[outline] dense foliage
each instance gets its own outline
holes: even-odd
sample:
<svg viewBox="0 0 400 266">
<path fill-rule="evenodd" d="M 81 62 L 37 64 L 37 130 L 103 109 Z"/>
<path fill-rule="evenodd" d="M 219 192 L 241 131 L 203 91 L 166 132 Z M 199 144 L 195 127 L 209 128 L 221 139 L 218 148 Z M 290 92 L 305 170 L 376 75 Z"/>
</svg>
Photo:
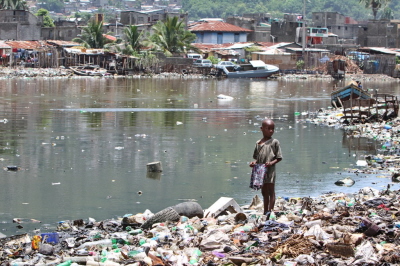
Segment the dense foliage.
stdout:
<svg viewBox="0 0 400 266">
<path fill-rule="evenodd" d="M 50 17 L 49 12 L 48 10 L 42 8 L 40 9 L 39 9 L 35 15 L 38 16 L 42 16 L 43 18 L 43 27 L 53 27 L 55 26 L 52 18 Z"/>
<path fill-rule="evenodd" d="M 105 37 L 103 35 L 103 22 L 100 22 L 90 21 L 88 25 L 82 29 L 82 34 L 79 38 L 75 38 L 71 41 L 74 41 L 79 43 L 83 46 L 87 48 L 103 48 L 107 41 Z"/>
<path fill-rule="evenodd" d="M 192 46 L 192 42 L 196 39 L 196 35 L 186 30 L 183 21 L 179 21 L 178 17 L 169 17 L 164 21 L 158 21 L 152 28 L 154 33 L 150 36 L 148 36 L 148 39 L 145 43 L 146 46 L 150 47 L 154 50 L 163 52 L 166 56 L 171 56 L 175 54 L 185 53 L 189 50 L 196 50 L 198 49 Z"/>
<path fill-rule="evenodd" d="M 245 13 L 270 13 L 273 18 L 282 18 L 284 13 L 295 13 L 302 14 L 304 1 L 306 4 L 306 18 L 311 18 L 312 12 L 319 12 L 323 11 L 332 12 L 338 12 L 346 16 L 352 17 L 357 20 L 365 20 L 374 18 L 373 9 L 365 3 L 371 0 L 295 0 L 221 0 L 217 1 L 213 0 L 182 0 L 183 10 L 189 13 L 189 20 L 197 20 L 201 18 L 224 18 L 235 15 L 241 16 Z M 392 10 L 392 14 L 395 19 L 400 19 L 400 1 L 393 0 L 388 3 L 388 7 Z M 377 19 L 382 15 L 387 1 L 383 0 L 375 0 L 371 2 L 383 2 L 377 13 Z"/>
<path fill-rule="evenodd" d="M 56 13 L 62 13 L 64 8 L 64 3 L 63 1 L 55 0 L 43 0 L 42 2 L 41 0 L 39 4 L 38 2 L 38 7 L 43 8 L 47 10 L 52 11 Z"/>
<path fill-rule="evenodd" d="M 12 9 L 19 10 L 28 10 L 28 7 L 26 1 L 22 0 L 0 0 L 0 10 L 8 9 L 9 10 L 14 10 Z"/>
</svg>

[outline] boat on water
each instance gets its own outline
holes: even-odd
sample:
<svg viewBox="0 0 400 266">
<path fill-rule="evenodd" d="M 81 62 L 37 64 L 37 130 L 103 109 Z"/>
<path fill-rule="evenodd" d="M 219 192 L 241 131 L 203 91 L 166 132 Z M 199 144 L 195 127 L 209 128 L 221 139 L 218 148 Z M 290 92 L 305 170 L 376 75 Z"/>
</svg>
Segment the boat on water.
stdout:
<svg viewBox="0 0 400 266">
<path fill-rule="evenodd" d="M 358 85 L 352 82 L 348 85 L 342 88 L 336 90 L 331 93 L 331 102 L 333 107 L 338 108 L 336 107 L 341 107 L 343 106 L 343 102 L 346 101 L 353 99 L 361 99 L 366 100 L 371 99 L 372 95 L 358 86 Z"/>
<path fill-rule="evenodd" d="M 81 66 L 74 66 L 69 68 L 77 75 L 86 76 L 103 76 L 107 74 L 107 70 L 97 65 L 85 65 Z"/>
<path fill-rule="evenodd" d="M 279 71 L 279 69 L 277 66 L 266 64 L 261 60 L 252 60 L 249 64 L 245 64 L 237 65 L 233 67 L 223 66 L 220 67 L 221 71 L 223 71 L 228 78 L 266 78 Z"/>
</svg>

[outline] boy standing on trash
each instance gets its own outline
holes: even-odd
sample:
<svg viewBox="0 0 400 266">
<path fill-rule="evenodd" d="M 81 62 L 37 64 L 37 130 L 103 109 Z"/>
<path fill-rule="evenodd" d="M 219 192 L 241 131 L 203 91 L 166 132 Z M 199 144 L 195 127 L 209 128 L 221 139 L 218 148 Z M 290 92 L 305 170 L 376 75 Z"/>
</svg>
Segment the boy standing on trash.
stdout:
<svg viewBox="0 0 400 266">
<path fill-rule="evenodd" d="M 263 197 L 264 203 L 264 215 L 266 215 L 268 220 L 275 204 L 275 177 L 276 179 L 275 165 L 282 160 L 282 155 L 279 140 L 272 138 L 274 131 L 275 127 L 274 122 L 270 119 L 266 119 L 262 121 L 262 125 L 260 128 L 263 135 L 263 138 L 257 141 L 255 147 L 253 155 L 253 159 L 256 159 L 250 163 L 250 167 L 265 167 L 265 173 L 261 189 Z"/>
</svg>

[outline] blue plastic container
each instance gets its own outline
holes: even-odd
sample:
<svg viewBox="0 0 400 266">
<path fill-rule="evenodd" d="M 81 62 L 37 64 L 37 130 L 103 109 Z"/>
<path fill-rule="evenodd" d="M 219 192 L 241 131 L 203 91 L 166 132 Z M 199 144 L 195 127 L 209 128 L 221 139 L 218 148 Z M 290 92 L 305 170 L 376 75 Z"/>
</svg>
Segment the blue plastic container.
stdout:
<svg viewBox="0 0 400 266">
<path fill-rule="evenodd" d="M 55 244 L 59 243 L 59 236 L 57 232 L 53 232 L 51 233 L 43 233 L 41 234 L 42 240 L 43 241 L 46 243 L 51 243 Z"/>
</svg>

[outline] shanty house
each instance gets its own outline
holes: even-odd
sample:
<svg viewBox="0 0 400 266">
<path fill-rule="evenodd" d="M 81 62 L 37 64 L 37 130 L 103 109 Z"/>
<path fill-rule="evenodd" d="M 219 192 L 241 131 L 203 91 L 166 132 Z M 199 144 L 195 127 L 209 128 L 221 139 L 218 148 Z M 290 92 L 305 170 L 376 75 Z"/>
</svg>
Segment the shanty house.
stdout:
<svg viewBox="0 0 400 266">
<path fill-rule="evenodd" d="M 189 25 L 188 30 L 193 33 L 196 34 L 197 38 L 194 43 L 204 43 L 219 44 L 226 43 L 247 42 L 247 36 L 252 30 L 247 29 L 227 23 L 223 21 L 211 20 L 202 20 Z"/>
</svg>

